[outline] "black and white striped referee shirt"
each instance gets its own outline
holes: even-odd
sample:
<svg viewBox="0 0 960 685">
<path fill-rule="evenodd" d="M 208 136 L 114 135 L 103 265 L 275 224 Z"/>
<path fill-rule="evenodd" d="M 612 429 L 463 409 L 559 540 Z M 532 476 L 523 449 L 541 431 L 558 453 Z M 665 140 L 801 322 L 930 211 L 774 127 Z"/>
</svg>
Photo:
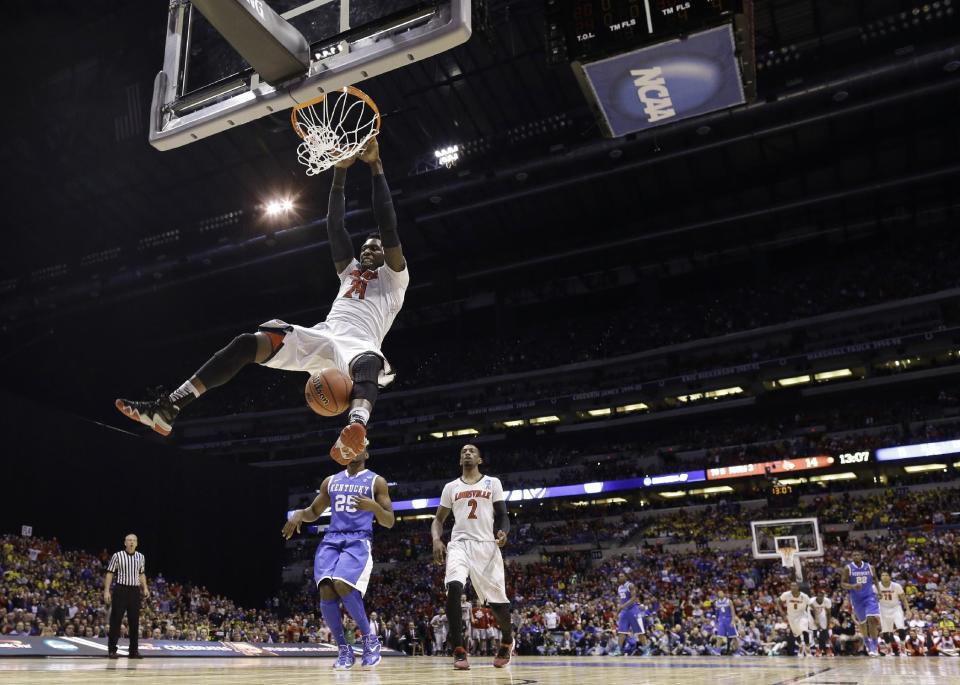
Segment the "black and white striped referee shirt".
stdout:
<svg viewBox="0 0 960 685">
<path fill-rule="evenodd" d="M 132 555 L 123 550 L 115 553 L 111 558 L 107 570 L 115 575 L 116 582 L 120 585 L 129 586 L 139 586 L 139 575 L 145 573 L 145 558 L 143 554 L 135 551 Z"/>
</svg>

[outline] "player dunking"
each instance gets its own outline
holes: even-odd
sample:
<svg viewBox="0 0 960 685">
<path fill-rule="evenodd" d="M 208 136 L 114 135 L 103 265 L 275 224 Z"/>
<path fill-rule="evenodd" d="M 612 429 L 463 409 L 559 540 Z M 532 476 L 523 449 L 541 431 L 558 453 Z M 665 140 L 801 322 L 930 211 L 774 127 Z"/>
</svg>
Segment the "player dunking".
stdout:
<svg viewBox="0 0 960 685">
<path fill-rule="evenodd" d="M 172 393 L 151 401 L 116 400 L 115 405 L 125 415 L 165 436 L 170 434 L 174 420 L 186 406 L 209 390 L 227 383 L 247 364 L 256 363 L 278 369 L 312 372 L 333 366 L 353 378 L 349 421 L 329 453 L 334 460 L 344 466 L 367 445 L 366 426 L 380 389 L 393 380 L 393 371 L 381 351 L 381 345 L 403 303 L 409 278 L 397 231 L 396 216 L 379 155 L 378 143 L 374 137 L 359 155 L 341 162 L 335 167 L 329 200 L 327 231 L 340 288 L 325 321 L 309 328 L 275 319 L 262 324 L 257 332 L 240 334 L 211 358 L 188 380 Z M 358 262 L 344 225 L 344 185 L 347 169 L 358 157 L 370 166 L 373 177 L 373 210 L 380 233 L 371 235 L 363 244 Z"/>
<path fill-rule="evenodd" d="M 510 618 L 510 605 L 506 594 L 504 570 L 500 548 L 506 544 L 510 526 L 502 485 L 499 479 L 481 474 L 479 468 L 483 461 L 477 446 L 467 444 L 460 451 L 461 477 L 445 485 L 431 530 L 433 541 L 434 560 L 438 563 L 446 562 L 447 613 L 450 624 L 450 642 L 453 649 L 455 670 L 466 670 L 470 668 L 463 642 L 460 607 L 461 598 L 468 576 L 480 600 L 488 603 L 495 616 L 501 632 L 501 642 L 493 662 L 494 667 L 502 668 L 510 664 L 514 643 Z M 455 517 L 449 545 L 444 545 L 442 540 L 444 523 L 452 510 Z"/>
<path fill-rule="evenodd" d="M 618 651 L 622 654 L 623 646 L 627 635 L 636 636 L 644 633 L 644 628 L 642 623 L 636 586 L 631 582 L 622 571 L 618 576 L 617 598 L 618 612 L 618 624 L 617 628 L 618 644 Z"/>
<path fill-rule="evenodd" d="M 898 583 L 892 582 L 890 572 L 883 572 L 876 587 L 880 614 L 880 630 L 896 655 L 904 655 L 901 644 L 906 637 L 906 629 L 905 616 L 909 614 L 909 607 L 903 587 Z"/>
<path fill-rule="evenodd" d="M 366 590 L 373 564 L 371 552 L 372 524 L 374 517 L 383 527 L 393 527 L 395 520 L 385 479 L 364 467 L 368 453 L 365 449 L 349 463 L 346 470 L 328 477 L 322 483 L 319 494 L 308 508 L 294 511 L 281 533 L 287 539 L 300 530 L 301 524 L 314 521 L 330 506 L 331 522 L 315 554 L 314 579 L 319 588 L 321 613 L 340 649 L 334 669 L 343 670 L 352 668 L 355 662 L 354 654 L 345 637 L 340 608 L 341 601 L 363 635 L 362 667 L 375 667 L 381 659 L 379 638 L 371 630 L 362 597 Z"/>
<path fill-rule="evenodd" d="M 808 608 L 810 601 L 810 597 L 800 591 L 799 583 L 795 581 L 790 584 L 790 590 L 781 594 L 780 600 L 785 608 L 787 621 L 794 637 L 799 643 L 797 656 L 807 656 L 809 652 L 808 641 L 809 624 L 808 620 L 809 614 Z"/>
<path fill-rule="evenodd" d="M 852 561 L 842 568 L 841 587 L 849 592 L 849 597 L 855 620 L 859 623 L 868 655 L 874 657 L 879 656 L 878 647 L 878 640 L 880 624 L 880 611 L 875 586 L 875 579 L 870 564 L 863 560 L 863 555 L 860 550 L 856 550 L 851 553 Z"/>
</svg>

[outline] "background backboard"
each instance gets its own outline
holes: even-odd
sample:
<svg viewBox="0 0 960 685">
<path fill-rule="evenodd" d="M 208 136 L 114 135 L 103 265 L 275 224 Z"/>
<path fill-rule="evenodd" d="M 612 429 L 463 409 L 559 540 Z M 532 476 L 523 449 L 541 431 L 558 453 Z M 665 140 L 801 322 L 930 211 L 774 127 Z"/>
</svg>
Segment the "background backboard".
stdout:
<svg viewBox="0 0 960 685">
<path fill-rule="evenodd" d="M 795 537 L 798 544 L 797 557 L 819 557 L 823 555 L 823 545 L 817 518 L 799 518 L 793 519 L 751 521 L 753 556 L 758 559 L 780 559 L 777 549 L 777 538 L 790 537 Z"/>
</svg>

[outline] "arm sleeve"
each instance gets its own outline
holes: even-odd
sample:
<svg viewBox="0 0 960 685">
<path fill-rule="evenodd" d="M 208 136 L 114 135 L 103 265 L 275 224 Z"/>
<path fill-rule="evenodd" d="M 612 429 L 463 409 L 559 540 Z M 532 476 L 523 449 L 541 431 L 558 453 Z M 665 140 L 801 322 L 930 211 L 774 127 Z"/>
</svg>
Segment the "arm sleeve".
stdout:
<svg viewBox="0 0 960 685">
<path fill-rule="evenodd" d="M 345 201 L 344 186 L 346 174 L 346 169 L 335 167 L 333 180 L 330 191 L 327 219 L 327 230 L 331 251 L 331 255 L 335 263 L 349 261 L 354 258 L 354 254 L 350 239 L 345 227 L 344 219 L 345 213 Z"/>
<path fill-rule="evenodd" d="M 372 209 L 380 232 L 383 248 L 391 248 L 400 247 L 400 242 L 397 230 L 397 219 L 390 191 L 384 174 L 377 174 L 373 176 Z"/>
<path fill-rule="evenodd" d="M 493 503 L 495 515 L 495 531 L 499 530 L 509 534 L 510 528 L 510 523 L 505 501 L 502 499 Z"/>
</svg>

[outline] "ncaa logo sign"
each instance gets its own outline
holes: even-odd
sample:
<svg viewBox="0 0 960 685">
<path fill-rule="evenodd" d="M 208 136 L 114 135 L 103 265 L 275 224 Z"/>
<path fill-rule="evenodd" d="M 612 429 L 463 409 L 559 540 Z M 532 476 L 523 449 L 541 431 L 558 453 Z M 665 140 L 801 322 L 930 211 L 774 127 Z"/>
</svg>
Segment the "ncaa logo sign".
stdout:
<svg viewBox="0 0 960 685">
<path fill-rule="evenodd" d="M 723 26 L 676 40 L 640 49 L 583 66 L 583 73 L 600 108 L 610 134 L 614 137 L 741 104 L 745 101 L 731 26 Z"/>
</svg>

